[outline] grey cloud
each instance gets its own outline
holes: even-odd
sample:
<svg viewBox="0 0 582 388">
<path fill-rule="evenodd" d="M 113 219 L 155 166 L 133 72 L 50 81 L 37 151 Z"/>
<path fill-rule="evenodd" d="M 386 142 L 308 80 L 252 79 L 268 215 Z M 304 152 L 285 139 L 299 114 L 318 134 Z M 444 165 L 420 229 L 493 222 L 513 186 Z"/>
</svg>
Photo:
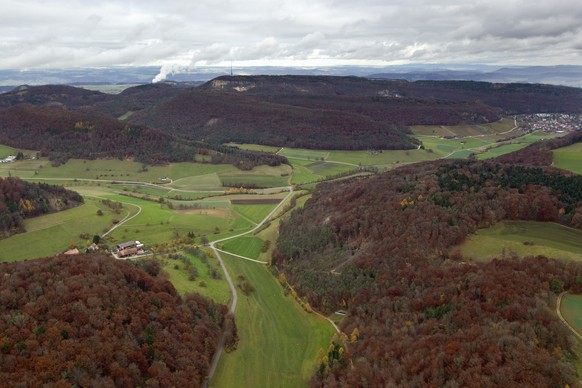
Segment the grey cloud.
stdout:
<svg viewBox="0 0 582 388">
<path fill-rule="evenodd" d="M 377 61 L 382 64 L 397 61 L 423 61 L 442 62 L 465 61 L 485 63 L 522 63 L 528 58 L 539 64 L 576 63 L 580 60 L 582 9 L 575 0 L 554 0 L 550 2 L 528 2 L 520 0 L 406 0 L 297 0 L 293 1 L 249 0 L 245 2 L 229 0 L 219 2 L 208 0 L 128 1 L 98 0 L 91 2 L 54 0 L 49 3 L 35 2 L 33 6 L 14 0 L 4 0 L 0 17 L 0 68 L 27 67 L 90 66 L 160 64 L 187 66 L 194 64 L 218 64 L 228 61 L 237 61 L 241 66 L 246 61 L 261 61 L 268 65 L 273 61 L 319 60 L 334 61 Z"/>
</svg>

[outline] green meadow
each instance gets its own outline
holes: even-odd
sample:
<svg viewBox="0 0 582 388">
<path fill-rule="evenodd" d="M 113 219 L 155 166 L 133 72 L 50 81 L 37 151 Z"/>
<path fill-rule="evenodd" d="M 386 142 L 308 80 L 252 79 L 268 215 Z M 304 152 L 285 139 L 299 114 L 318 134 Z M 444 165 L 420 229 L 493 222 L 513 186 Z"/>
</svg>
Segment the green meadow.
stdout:
<svg viewBox="0 0 582 388">
<path fill-rule="evenodd" d="M 264 199 L 283 199 L 288 192 L 263 195 L 242 194 L 223 185 L 243 184 L 270 187 L 280 187 L 316 181 L 347 172 L 363 165 L 388 169 L 404 164 L 446 157 L 467 157 L 476 152 L 482 157 L 490 157 L 510 151 L 534 140 L 536 135 L 529 135 L 506 144 L 495 143 L 495 139 L 513 128 L 513 121 L 508 120 L 486 126 L 466 126 L 455 130 L 466 138 L 441 139 L 427 127 L 416 133 L 426 149 L 391 151 L 335 151 L 295 149 L 245 145 L 240 146 L 287 156 L 291 165 L 272 167 L 262 166 L 249 171 L 241 171 L 230 165 L 216 165 L 201 163 L 177 163 L 164 166 L 147 166 L 140 163 L 110 159 L 89 161 L 73 160 L 55 168 L 45 159 L 0 164 L 0 176 L 20 176 L 25 179 L 63 184 L 81 193 L 87 201 L 82 207 L 26 221 L 27 232 L 0 241 L 0 262 L 51 255 L 66 250 L 71 242 L 84 248 L 80 233 L 101 234 L 128 214 L 137 215 L 111 232 L 104 241 L 110 246 L 126 240 L 139 240 L 150 246 L 167 244 L 193 233 L 197 244 L 203 235 L 211 241 L 238 235 L 252 229 L 266 217 L 276 205 Z M 306 386 L 314 372 L 319 348 L 326 349 L 335 329 L 322 317 L 305 312 L 294 299 L 287 296 L 267 266 L 247 261 L 228 254 L 221 254 L 234 283 L 243 278 L 255 289 L 247 295 L 237 288 L 239 302 L 235 313 L 240 340 L 237 351 L 223 355 L 211 385 L 218 387 L 243 386 Z M 554 224 L 505 222 L 489 229 L 483 229 L 458 248 L 470 260 L 485 260 L 511 252 L 521 255 L 539 254 L 582 260 L 582 232 Z M 222 303 L 231 302 L 230 291 L 222 273 L 220 279 L 212 278 L 208 265 L 200 258 L 188 254 L 189 263 L 165 257 L 161 261 L 166 275 L 180 293 L 197 292 Z M 220 248 L 237 255 L 268 262 L 276 241 L 279 220 L 275 220 L 261 231 L 219 243 Z M 122 202 L 125 206 L 121 214 L 114 214 L 100 202 L 101 198 Z M 208 257 L 209 268 L 220 268 L 215 257 Z M 191 279 L 191 267 L 196 267 L 197 279 Z M 297 201 L 300 207 L 309 197 L 304 196 Z M 132 182 L 147 182 L 152 185 L 136 184 Z M 105 216 L 96 216 L 100 208 Z"/>
<path fill-rule="evenodd" d="M 190 273 L 186 267 L 186 264 L 179 260 L 167 258 L 162 260 L 162 267 L 170 280 L 178 292 L 182 295 L 189 293 L 195 292 L 205 296 L 219 303 L 228 304 L 231 299 L 230 289 L 223 275 L 216 257 L 207 257 L 207 261 L 213 268 L 217 269 L 221 275 L 220 278 L 213 278 L 209 273 L 208 265 L 204 265 L 201 258 L 191 255 L 186 254 L 192 266 L 196 267 L 198 274 L 195 280 L 191 280 Z"/>
<path fill-rule="evenodd" d="M 261 238 L 254 236 L 243 236 L 238 238 L 227 241 L 221 244 L 222 249 L 227 251 L 231 253 L 257 260 L 261 253 L 261 249 L 263 246 L 264 242 Z"/>
<path fill-rule="evenodd" d="M 114 225 L 112 220 L 120 220 L 129 213 L 135 213 L 136 209 L 127 207 L 119 214 L 114 213 L 97 199 L 85 196 L 85 203 L 81 206 L 60 212 L 25 220 L 24 225 L 26 232 L 22 233 L 0 240 L 0 262 L 15 261 L 19 260 L 50 256 L 66 251 L 71 243 L 83 250 L 92 242 L 87 243 L 87 239 L 81 238 L 81 234 L 88 234 L 91 240 L 94 235 L 100 235 L 106 230 Z M 102 216 L 96 215 L 99 209 L 103 212 Z"/>
<path fill-rule="evenodd" d="M 255 151 L 260 151 L 270 153 L 276 153 L 281 149 L 280 147 L 276 147 L 263 145 L 254 144 L 250 144 L 244 143 L 246 144 L 232 143 L 225 143 L 224 145 L 228 146 L 237 147 L 241 149 Z"/>
<path fill-rule="evenodd" d="M 436 159 L 438 156 L 433 153 L 420 149 L 413 149 L 409 150 L 395 150 L 373 151 L 330 151 L 328 161 L 333 162 L 349 163 L 355 166 L 363 165 L 365 166 L 392 167 L 399 164 L 411 163 L 428 160 Z"/>
<path fill-rule="evenodd" d="M 418 135 L 442 137 L 447 136 L 467 137 L 472 136 L 493 136 L 505 133 L 512 133 L 516 130 L 515 126 L 515 122 L 513 118 L 507 117 L 492 123 L 468 125 L 446 126 L 435 125 L 423 126 L 412 126 L 411 128 L 414 134 Z"/>
<path fill-rule="evenodd" d="M 276 205 L 274 204 L 256 204 L 252 205 L 233 205 L 232 209 L 241 215 L 252 221 L 255 225 L 259 223 L 273 210 Z"/>
<path fill-rule="evenodd" d="M 582 174 L 582 143 L 577 143 L 572 145 L 558 149 L 553 151 L 554 166 L 568 170 L 578 174 Z"/>
<path fill-rule="evenodd" d="M 582 334 L 582 295 L 565 294 L 562 299 L 561 308 L 562 314 L 565 320 L 577 331 Z"/>
<path fill-rule="evenodd" d="M 475 234 L 471 236 L 462 244 L 454 249 L 458 249 L 465 258 L 476 261 L 485 261 L 498 257 L 503 257 L 509 254 L 515 254 L 519 256 L 540 255 L 555 258 L 578 260 L 582 260 L 582 231 L 554 223 L 544 222 L 510 221 L 506 221 L 485 229 L 481 229 Z"/>
<path fill-rule="evenodd" d="M 25 178 L 32 178 L 39 179 L 48 178 L 87 179 L 102 180 L 135 181 L 155 183 L 159 184 L 164 182 L 159 178 L 165 177 L 175 180 L 195 176 L 200 176 L 228 171 L 238 171 L 234 166 L 224 164 L 218 165 L 199 163 L 174 163 L 164 166 L 151 166 L 129 160 L 107 159 L 86 160 L 72 159 L 57 167 L 52 166 L 48 159 L 42 158 L 38 160 L 26 160 L 9 163 L 0 164 L 0 176 L 16 175 Z"/>
<path fill-rule="evenodd" d="M 283 289 L 265 265 L 250 262 L 225 254 L 221 254 L 234 283 L 240 275 L 253 286 L 254 290 L 247 296 L 237 287 L 238 303 L 235 314 L 240 340 L 236 351 L 223 354 L 213 379 L 210 385 L 216 387 L 294 387 L 307 386 L 310 378 L 315 373 L 319 349 L 326 349 L 335 331 L 329 322 L 314 314 L 308 314 L 289 296 L 285 295 Z"/>
<path fill-rule="evenodd" d="M 288 158 L 298 159 L 313 160 L 326 160 L 329 154 L 329 151 L 319 150 L 298 149 L 290 148 L 282 148 L 280 152 L 278 152 L 279 155 L 284 156 Z"/>
</svg>

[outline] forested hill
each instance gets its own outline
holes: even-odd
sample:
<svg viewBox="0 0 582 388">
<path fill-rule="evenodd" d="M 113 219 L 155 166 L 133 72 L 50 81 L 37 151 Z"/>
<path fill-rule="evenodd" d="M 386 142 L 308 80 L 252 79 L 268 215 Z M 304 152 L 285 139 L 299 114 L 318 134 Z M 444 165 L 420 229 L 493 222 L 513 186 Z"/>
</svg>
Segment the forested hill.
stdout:
<svg viewBox="0 0 582 388">
<path fill-rule="evenodd" d="M 182 144 L 168 134 L 144 126 L 125 123 L 105 116 L 86 114 L 59 108 L 26 104 L 20 104 L 0 111 L 0 143 L 19 148 L 38 150 L 54 159 L 65 161 L 69 158 L 93 159 L 99 157 L 116 157 L 121 159 L 131 157 L 139 161 L 154 164 L 175 161 L 188 161 L 194 158 L 194 147 Z"/>
<path fill-rule="evenodd" d="M 287 162 L 286 158 L 276 155 L 225 147 L 219 142 L 210 143 L 197 137 L 186 138 L 182 135 L 151 128 L 147 121 L 143 125 L 119 120 L 119 116 L 152 107 L 184 91 L 184 88 L 162 84 L 158 85 L 143 85 L 129 89 L 118 95 L 109 95 L 66 86 L 52 86 L 20 87 L 11 92 L 0 95 L 0 143 L 19 148 L 38 150 L 47 155 L 57 164 L 66 162 L 70 157 L 88 159 L 112 157 L 121 159 L 130 158 L 149 164 L 162 164 L 170 162 L 193 161 L 196 153 L 209 155 L 213 163 L 230 163 L 241 169 L 250 169 L 259 165 L 279 165 Z"/>
<path fill-rule="evenodd" d="M 123 387 L 152 386 L 196 387 L 202 385 L 217 345 L 227 309 L 193 293 L 182 299 L 168 280 L 151 276 L 130 262 L 99 255 L 81 255 L 73 258 L 64 256 L 0 265 L 0 361 L 3 386 L 30 386 Z M 155 267 L 148 270 L 155 275 Z"/>
<path fill-rule="evenodd" d="M 117 95 L 110 95 L 63 86 L 20 87 L 11 92 L 0 95 L 0 111 L 23 104 L 56 108 L 94 117 L 123 118 L 126 123 L 160 130 L 180 141 L 194 141 L 207 144 L 212 148 L 227 142 L 256 143 L 276 146 L 327 149 L 404 149 L 417 147 L 407 128 L 411 125 L 446 125 L 487 123 L 498 120 L 502 115 L 551 112 L 582 113 L 582 89 L 548 85 L 522 84 L 499 84 L 465 81 L 421 81 L 413 82 L 353 77 L 309 76 L 221 76 L 195 89 L 166 84 L 144 85 L 128 89 Z"/>
<path fill-rule="evenodd" d="M 494 84 L 482 82 L 462 82 L 448 81 L 438 82 L 379 80 L 354 77 L 294 76 L 221 76 L 195 89 L 185 91 L 158 105 L 144 109 L 131 116 L 130 120 L 149 125 L 189 138 L 200 138 L 213 142 L 236 141 L 291 147 L 335 149 L 363 149 L 368 148 L 401 149 L 413 147 L 414 143 L 408 136 L 407 125 L 446 125 L 486 123 L 497 120 L 503 115 L 539 112 L 582 112 L 582 89 L 543 85 L 511 84 Z"/>
<path fill-rule="evenodd" d="M 314 386 L 561 386 L 577 384 L 569 332 L 551 310 L 556 294 L 564 290 L 581 290 L 582 267 L 580 263 L 558 261 L 542 257 L 501 259 L 486 263 L 467 264 L 459 254 L 450 254 L 448 249 L 464 240 L 468 234 L 502 220 L 530 220 L 558 222 L 582 228 L 582 177 L 564 175 L 556 170 L 470 161 L 439 161 L 403 167 L 375 177 L 319 186 L 302 210 L 295 211 L 289 220 L 282 223 L 273 264 L 312 306 L 326 312 L 342 309 L 348 310 L 341 329 L 349 336 L 343 352 L 338 345 L 324 355 Z"/>
<path fill-rule="evenodd" d="M 349 103 L 344 110 L 334 106 L 329 109 L 316 106 L 294 106 L 290 104 L 262 100 L 252 95 L 208 92 L 202 89 L 192 89 L 151 109 L 138 112 L 130 117 L 130 121 L 149 125 L 189 139 L 198 139 L 206 142 L 218 144 L 226 142 L 253 143 L 277 146 L 324 149 L 403 149 L 415 147 L 415 142 L 409 137 L 406 127 L 380 121 L 355 111 Z"/>
<path fill-rule="evenodd" d="M 76 192 L 67 190 L 60 186 L 40 183 L 30 183 L 14 177 L 0 178 L 0 238 L 16 233 L 24 231 L 23 220 L 29 218 L 77 206 L 83 203 L 83 198 Z"/>
</svg>

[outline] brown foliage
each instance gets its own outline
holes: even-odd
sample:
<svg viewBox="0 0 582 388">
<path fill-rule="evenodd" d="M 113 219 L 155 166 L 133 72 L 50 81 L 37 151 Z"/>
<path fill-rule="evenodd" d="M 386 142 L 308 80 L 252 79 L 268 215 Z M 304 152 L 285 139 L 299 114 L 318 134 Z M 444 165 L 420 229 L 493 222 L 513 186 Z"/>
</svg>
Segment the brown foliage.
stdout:
<svg viewBox="0 0 582 388">
<path fill-rule="evenodd" d="M 183 300 L 168 281 L 150 276 L 129 262 L 117 261 L 105 256 L 80 256 L 73 258 L 61 257 L 0 265 L 0 365 L 3 384 L 39 386 L 49 383 L 70 386 L 140 386 L 151 385 L 178 386 L 200 386 L 207 373 L 210 360 L 216 348 L 227 307 L 215 304 L 197 295 L 189 295 Z"/>
<path fill-rule="evenodd" d="M 567 360 L 573 357 L 569 333 L 551 311 L 555 292 L 578 284 L 582 266 L 574 263 L 564 263 L 542 257 L 522 259 L 510 258 L 485 264 L 465 264 L 460 256 L 448 257 L 449 248 L 459 243 L 470 233 L 505 219 L 552 221 L 570 224 L 581 200 L 582 179 L 547 170 L 468 161 L 450 162 L 441 161 L 406 167 L 371 178 L 320 186 L 303 210 L 295 211 L 291 219 L 282 223 L 274 263 L 308 300 L 313 307 L 329 312 L 348 304 L 348 314 L 341 327 L 346 334 L 359 327 L 359 339 L 349 346 L 346 356 L 354 367 L 339 368 L 320 375 L 313 383 L 317 386 L 453 386 L 479 385 L 493 386 L 510 384 L 556 386 L 576 383 L 575 369 Z"/>
</svg>

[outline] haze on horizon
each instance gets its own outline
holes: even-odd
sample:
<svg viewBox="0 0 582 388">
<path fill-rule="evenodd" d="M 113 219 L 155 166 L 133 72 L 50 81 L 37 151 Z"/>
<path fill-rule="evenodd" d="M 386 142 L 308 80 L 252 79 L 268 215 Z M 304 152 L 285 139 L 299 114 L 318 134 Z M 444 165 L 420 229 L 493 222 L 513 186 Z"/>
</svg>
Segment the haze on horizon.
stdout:
<svg viewBox="0 0 582 388">
<path fill-rule="evenodd" d="M 236 65 L 241 66 L 327 66 L 350 65 L 379 66 L 414 63 L 454 63 L 506 65 L 537 65 L 582 64 L 582 8 L 576 0 L 557 0 L 550 2 L 531 2 L 516 0 L 420 1 L 388 0 L 299 0 L 289 1 L 249 0 L 245 1 L 171 0 L 164 2 L 150 0 L 132 1 L 97 0 L 92 2 L 55 0 L 47 2 L 36 1 L 0 0 L 0 69 L 64 68 L 154 65 L 163 67 L 168 74 L 184 67 Z"/>
</svg>

